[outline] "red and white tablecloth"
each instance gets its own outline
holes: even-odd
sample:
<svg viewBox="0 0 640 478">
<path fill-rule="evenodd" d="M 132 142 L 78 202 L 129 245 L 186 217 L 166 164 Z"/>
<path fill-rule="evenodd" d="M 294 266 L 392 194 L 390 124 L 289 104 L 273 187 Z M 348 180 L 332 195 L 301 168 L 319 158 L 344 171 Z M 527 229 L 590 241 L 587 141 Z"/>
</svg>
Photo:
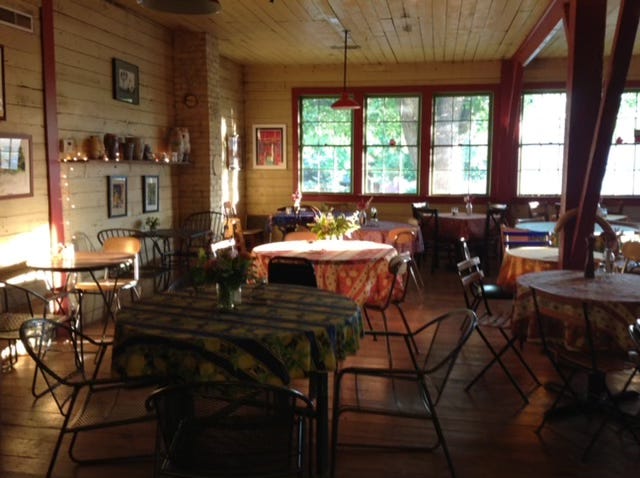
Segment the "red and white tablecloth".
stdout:
<svg viewBox="0 0 640 478">
<path fill-rule="evenodd" d="M 320 240 L 316 241 L 286 241 L 263 244 L 254 248 L 252 252 L 255 256 L 256 274 L 259 279 L 268 279 L 268 265 L 270 258 L 277 256 L 306 258 L 312 262 L 319 288 L 339 293 L 352 299 L 361 306 L 366 302 L 377 302 L 387 295 L 392 282 L 392 277 L 388 270 L 389 260 L 398 253 L 393 246 L 371 241 L 347 240 Z"/>
</svg>

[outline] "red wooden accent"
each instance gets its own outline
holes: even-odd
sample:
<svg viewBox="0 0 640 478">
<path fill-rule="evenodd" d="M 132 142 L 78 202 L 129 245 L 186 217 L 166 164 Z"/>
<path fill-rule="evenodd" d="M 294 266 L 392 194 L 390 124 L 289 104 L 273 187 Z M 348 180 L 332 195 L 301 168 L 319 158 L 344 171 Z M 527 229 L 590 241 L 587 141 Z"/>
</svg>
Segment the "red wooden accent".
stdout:
<svg viewBox="0 0 640 478">
<path fill-rule="evenodd" d="M 607 161 L 621 99 L 631 58 L 640 16 L 640 3 L 636 0 L 622 0 L 620 7 L 616 31 L 612 49 L 611 64 L 605 85 L 603 98 L 599 109 L 593 144 L 585 174 L 585 180 L 582 190 L 577 218 L 577 225 L 573 239 L 574 247 L 589 234 L 587 218 L 595 217 L 599 194 L 606 169 Z"/>
<path fill-rule="evenodd" d="M 494 135 L 494 150 L 491 179 L 491 197 L 493 201 L 505 203 L 510 202 L 517 195 L 517 175 L 520 108 L 521 104 L 523 65 L 513 60 L 502 61 L 500 82 L 496 104 L 496 115 Z"/>
<path fill-rule="evenodd" d="M 543 15 L 513 56 L 512 60 L 525 66 L 536 57 L 539 52 L 543 49 L 547 42 L 555 33 L 559 28 L 565 14 L 564 9 L 569 0 L 553 0 L 549 5 Z"/>
<path fill-rule="evenodd" d="M 606 0 L 571 0 L 568 22 L 569 47 L 567 93 L 567 117 L 565 137 L 564 180 L 561 211 L 565 211 L 579 206 L 586 166 L 589 160 L 591 147 L 590 139 L 594 137 L 602 87 L 603 56 L 606 15 Z M 575 230 L 583 227 L 576 227 L 576 223 L 565 226 L 563 239 L 560 254 L 560 268 L 571 269 L 583 269 L 586 252 L 586 243 L 583 235 L 581 241 L 574 240 Z M 593 229 L 595 216 L 592 215 L 585 229 Z M 599 192 L 592 201 L 598 202 Z"/>
<path fill-rule="evenodd" d="M 60 164 L 58 154 L 59 139 L 58 134 L 57 111 L 57 95 L 55 61 L 54 21 L 53 0 L 43 0 L 41 11 L 41 33 L 43 57 L 43 71 L 45 131 L 49 208 L 49 218 L 52 240 L 59 242 L 65 242 L 64 232 L 63 201 L 62 201 Z"/>
</svg>

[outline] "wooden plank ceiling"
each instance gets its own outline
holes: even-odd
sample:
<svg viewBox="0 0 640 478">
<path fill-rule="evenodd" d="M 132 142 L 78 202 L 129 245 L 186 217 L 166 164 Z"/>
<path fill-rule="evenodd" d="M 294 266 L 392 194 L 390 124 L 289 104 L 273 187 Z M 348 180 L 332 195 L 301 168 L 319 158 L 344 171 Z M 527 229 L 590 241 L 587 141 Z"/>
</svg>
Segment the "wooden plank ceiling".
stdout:
<svg viewBox="0 0 640 478">
<path fill-rule="evenodd" d="M 349 44 L 357 46 L 349 54 L 349 62 L 356 64 L 418 63 L 439 61 L 448 62 L 466 62 L 507 59 L 511 57 L 540 18 L 552 0 L 219 0 L 223 11 L 212 15 L 179 15 L 156 12 L 139 6 L 135 0 L 106 0 L 111 4 L 122 6 L 171 28 L 211 32 L 219 41 L 219 47 L 222 55 L 244 65 L 339 64 L 342 60 L 343 30 L 350 30 Z M 567 57 L 567 46 L 564 31 L 560 27 L 538 56 L 543 57 Z M 609 0 L 608 7 L 606 53 L 610 51 L 620 0 Z M 636 41 L 636 53 L 640 49 Z"/>
</svg>

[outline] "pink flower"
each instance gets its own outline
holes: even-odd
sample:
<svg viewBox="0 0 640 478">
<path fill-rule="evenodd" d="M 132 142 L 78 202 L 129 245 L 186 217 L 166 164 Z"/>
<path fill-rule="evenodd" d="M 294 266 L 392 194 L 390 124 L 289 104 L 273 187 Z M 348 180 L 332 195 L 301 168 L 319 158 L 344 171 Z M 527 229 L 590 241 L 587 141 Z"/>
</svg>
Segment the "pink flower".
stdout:
<svg viewBox="0 0 640 478">
<path fill-rule="evenodd" d="M 360 198 L 357 204 L 357 209 L 361 211 L 366 210 L 369 206 L 373 199 L 373 195 L 367 199 L 366 201 L 364 197 Z"/>
<path fill-rule="evenodd" d="M 302 198 L 302 195 L 299 189 L 298 189 L 291 195 L 294 206 L 295 207 L 300 207 L 301 202 Z"/>
</svg>

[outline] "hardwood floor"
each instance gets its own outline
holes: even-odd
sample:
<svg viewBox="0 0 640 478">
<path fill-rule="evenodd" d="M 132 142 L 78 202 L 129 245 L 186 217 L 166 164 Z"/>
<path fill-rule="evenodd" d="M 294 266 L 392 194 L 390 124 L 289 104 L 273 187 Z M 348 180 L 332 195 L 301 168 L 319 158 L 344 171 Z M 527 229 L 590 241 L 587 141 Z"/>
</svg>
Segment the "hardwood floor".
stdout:
<svg viewBox="0 0 640 478">
<path fill-rule="evenodd" d="M 547 425 L 540 434 L 535 433 L 544 412 L 554 398 L 554 393 L 537 386 L 510 354 L 507 361 L 515 376 L 529 394 L 530 403 L 526 406 L 499 368 L 494 367 L 467 393 L 463 388 L 488 359 L 488 352 L 475 334 L 465 347 L 439 406 L 440 417 L 456 469 L 458 478 L 511 477 L 613 478 L 637 476 L 640 463 L 640 445 L 612 425 L 606 429 L 586 463 L 580 462 L 580 456 L 589 439 L 589 432 L 597 422 L 590 423 L 583 416 L 560 420 Z M 34 401 L 29 391 L 34 366 L 28 357 L 21 357 L 15 369 L 0 376 L 0 478 L 28 478 L 44 476 L 61 421 L 56 408 L 48 397 Z M 364 476 L 368 478 L 450 476 L 441 449 L 431 453 L 388 452 L 377 449 L 339 449 L 337 456 L 337 478 Z M 413 288 L 404 309 L 414 325 L 463 304 L 460 287 L 455 272 L 442 267 L 437 273 L 424 272 L 425 290 L 419 296 Z M 82 444 L 93 450 L 104 450 L 106 454 L 116 454 L 121 451 L 149 451 L 153 449 L 154 432 L 152 426 L 144 425 L 140 427 L 98 432 L 82 438 Z M 340 431 L 346 435 L 388 440 L 419 441 L 426 427 L 421 424 L 397 424 L 386 419 L 345 417 Z M 153 469 L 151 461 L 112 464 L 101 466 L 77 466 L 66 456 L 66 440 L 59 455 L 54 476 L 84 478 L 121 477 L 150 477 Z M 358 355 L 349 359 L 347 363 L 386 364 L 384 342 L 366 338 Z M 524 355 L 543 383 L 555 380 L 554 373 L 537 345 L 528 343 L 524 346 Z M 640 380 L 636 380 L 632 387 L 640 391 Z M 294 384 L 304 389 L 304 382 Z"/>
</svg>

